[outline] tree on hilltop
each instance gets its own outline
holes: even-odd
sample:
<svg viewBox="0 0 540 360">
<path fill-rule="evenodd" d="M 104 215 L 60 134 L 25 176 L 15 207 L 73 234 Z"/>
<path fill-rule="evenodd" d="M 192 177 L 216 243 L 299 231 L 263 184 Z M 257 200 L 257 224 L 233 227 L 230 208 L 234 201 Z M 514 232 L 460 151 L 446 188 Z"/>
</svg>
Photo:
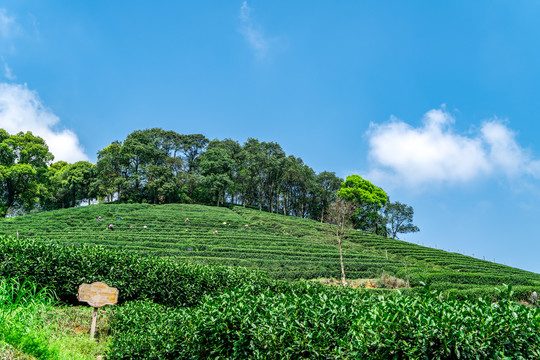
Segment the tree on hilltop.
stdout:
<svg viewBox="0 0 540 360">
<path fill-rule="evenodd" d="M 416 232 L 420 231 L 419 228 L 412 223 L 413 219 L 414 211 L 412 206 L 408 206 L 399 202 L 394 202 L 396 203 L 389 202 L 386 206 L 384 210 L 384 214 L 387 220 L 388 236 L 396 239 L 398 233 L 407 233 Z"/>
<path fill-rule="evenodd" d="M 45 142 L 42 138 L 35 136 L 30 132 L 20 132 L 15 135 L 10 135 L 4 130 L 0 128 L 0 198 L 2 201 L 0 207 L 0 216 L 5 216 L 11 208 L 31 209 L 37 201 L 41 184 L 43 183 L 47 174 L 47 166 L 54 158 Z"/>
<path fill-rule="evenodd" d="M 384 218 L 380 212 L 386 204 L 388 200 L 387 194 L 380 188 L 374 185 L 369 181 L 364 179 L 358 175 L 352 175 L 347 177 L 345 181 L 341 184 L 341 188 L 338 192 L 338 196 L 343 199 L 357 204 L 357 210 L 353 222 L 355 228 L 360 230 L 372 232 L 379 235 L 386 235 L 386 228 Z"/>
</svg>

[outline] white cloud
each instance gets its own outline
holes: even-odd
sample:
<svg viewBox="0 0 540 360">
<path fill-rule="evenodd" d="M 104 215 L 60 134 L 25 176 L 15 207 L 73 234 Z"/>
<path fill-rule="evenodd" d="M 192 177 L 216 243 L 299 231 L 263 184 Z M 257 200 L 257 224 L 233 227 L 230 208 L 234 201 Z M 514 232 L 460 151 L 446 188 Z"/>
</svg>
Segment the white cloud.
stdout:
<svg viewBox="0 0 540 360">
<path fill-rule="evenodd" d="M 540 178 L 540 161 L 535 160 L 516 142 L 515 135 L 503 122 L 496 118 L 483 122 L 478 135 L 463 135 L 454 133 L 452 129 L 455 120 L 444 108 L 430 110 L 424 116 L 422 126 L 414 127 L 393 117 L 385 124 L 372 124 L 368 132 L 369 142 L 369 157 L 373 165 L 371 172 L 366 177 L 378 181 L 392 179 L 392 185 L 420 186 L 430 184 L 442 184 L 464 183 L 484 177 L 503 174 L 509 177 L 528 175 Z"/>
<path fill-rule="evenodd" d="M 13 134 L 23 131 L 31 131 L 34 135 L 42 137 L 46 142 L 56 161 L 63 160 L 71 163 L 82 160 L 88 160 L 88 156 L 84 152 L 80 144 L 77 136 L 73 131 L 66 129 L 58 129 L 60 119 L 42 104 L 41 100 L 36 92 L 28 89 L 26 85 L 0 83 L 0 127 L 9 133 Z"/>
<path fill-rule="evenodd" d="M 258 26 L 253 23 L 251 13 L 252 9 L 248 6 L 247 1 L 244 1 L 240 9 L 240 17 L 241 25 L 240 32 L 244 37 L 249 44 L 253 49 L 258 57 L 262 58 L 266 56 L 269 46 L 269 41 L 264 35 L 262 31 Z"/>
<path fill-rule="evenodd" d="M 16 29 L 16 25 L 15 20 L 14 18 L 7 15 L 7 13 L 6 9 L 2 8 L 0 8 L 0 35 L 5 38 L 11 36 Z"/>
<path fill-rule="evenodd" d="M 5 61 L 4 62 L 4 77 L 8 79 L 9 80 L 15 80 L 16 78 L 16 77 L 13 73 L 11 69 Z"/>
</svg>

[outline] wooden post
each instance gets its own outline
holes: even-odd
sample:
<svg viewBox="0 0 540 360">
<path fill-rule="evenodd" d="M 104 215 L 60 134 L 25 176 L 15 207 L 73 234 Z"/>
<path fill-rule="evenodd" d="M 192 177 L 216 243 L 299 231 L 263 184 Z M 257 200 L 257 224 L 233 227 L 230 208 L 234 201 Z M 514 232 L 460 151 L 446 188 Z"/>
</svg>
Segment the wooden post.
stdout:
<svg viewBox="0 0 540 360">
<path fill-rule="evenodd" d="M 19 240 L 19 232 L 17 230 L 17 240 Z"/>
<path fill-rule="evenodd" d="M 92 318 L 92 322 L 91 326 L 90 337 L 93 339 L 95 336 L 95 330 L 97 321 L 98 309 L 97 307 L 94 307 L 94 310 Z"/>
<path fill-rule="evenodd" d="M 387 249 L 385 249 L 386 256 L 386 260 L 388 260 L 388 256 Z"/>
<path fill-rule="evenodd" d="M 115 305 L 118 300 L 118 289 L 107 286 L 105 283 L 99 282 L 95 282 L 91 284 L 81 284 L 79 287 L 79 291 L 77 297 L 79 301 L 86 302 L 94 308 L 91 327 L 90 336 L 93 339 L 95 335 L 95 331 L 97 320 L 98 308 L 107 305 Z"/>
</svg>

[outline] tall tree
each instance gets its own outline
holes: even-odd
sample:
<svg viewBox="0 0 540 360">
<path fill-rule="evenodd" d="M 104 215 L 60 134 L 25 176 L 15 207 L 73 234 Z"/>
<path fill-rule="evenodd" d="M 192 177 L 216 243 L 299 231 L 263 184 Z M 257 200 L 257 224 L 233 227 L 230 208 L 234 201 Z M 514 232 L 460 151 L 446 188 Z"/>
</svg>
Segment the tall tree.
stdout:
<svg viewBox="0 0 540 360">
<path fill-rule="evenodd" d="M 130 186 L 128 189 L 130 199 L 137 201 L 141 201 L 145 196 L 145 187 L 148 180 L 148 166 L 151 164 L 155 166 L 162 166 L 168 156 L 163 146 L 166 142 L 165 138 L 166 132 L 159 128 L 152 128 L 154 129 L 137 130 L 129 134 L 123 144 L 121 150 L 122 157 L 126 160 L 128 165 L 127 169 Z"/>
<path fill-rule="evenodd" d="M 44 180 L 40 185 L 39 196 L 39 207 L 44 210 L 52 210 L 67 207 L 65 198 L 68 191 L 67 187 L 62 183 L 61 170 L 69 164 L 64 161 L 58 161 L 51 164 L 47 169 L 47 173 Z"/>
<path fill-rule="evenodd" d="M 348 201 L 354 202 L 358 205 L 357 213 L 354 219 L 354 226 L 358 229 L 373 232 L 379 235 L 386 235 L 386 227 L 384 223 L 384 218 L 380 213 L 382 207 L 386 205 L 388 198 L 387 194 L 380 188 L 374 185 L 369 181 L 364 179 L 358 175 L 352 175 L 347 177 L 344 183 L 342 183 L 341 188 L 338 192 L 338 196 Z"/>
<path fill-rule="evenodd" d="M 319 186 L 320 192 L 317 194 L 318 196 L 320 219 L 321 222 L 324 222 L 327 211 L 331 203 L 336 199 L 338 190 L 340 189 L 343 179 L 339 178 L 334 172 L 330 172 L 324 171 L 316 176 L 316 181 Z"/>
<path fill-rule="evenodd" d="M 150 164 L 146 169 L 147 182 L 146 183 L 145 193 L 147 201 L 154 204 L 161 204 L 175 202 L 182 199 L 183 189 L 178 183 L 178 178 L 171 167 L 167 166 L 154 165 Z"/>
<path fill-rule="evenodd" d="M 54 157 L 49 151 L 48 147 L 43 139 L 34 135 L 30 132 L 25 133 L 21 132 L 15 135 L 10 135 L 4 130 L 0 128 L 0 197 L 2 200 L 2 205 L 0 205 L 0 215 L 5 216 L 11 208 L 29 209 L 37 202 L 39 193 L 39 185 L 45 181 L 48 163 L 52 161 Z"/>
<path fill-rule="evenodd" d="M 95 179 L 95 172 L 94 167 L 96 166 L 87 161 L 79 161 L 65 167 L 62 171 L 68 183 L 71 196 L 71 206 L 75 206 L 78 201 L 88 200 L 87 201 L 89 205 L 92 199 L 90 188 Z"/>
<path fill-rule="evenodd" d="M 92 191 L 95 197 L 106 197 L 110 201 L 112 201 L 116 192 L 117 198 L 121 200 L 122 192 L 126 189 L 128 181 L 128 173 L 127 169 L 128 165 L 128 161 L 125 157 L 125 153 L 122 149 L 122 144 L 116 141 L 98 152 L 98 160 L 96 166 L 96 177 L 95 181 L 92 185 Z"/>
<path fill-rule="evenodd" d="M 245 152 L 242 146 L 236 141 L 231 139 L 219 140 L 215 139 L 208 144 L 207 151 L 214 148 L 219 148 L 225 151 L 232 162 L 229 168 L 229 173 L 228 175 L 231 181 L 226 190 L 230 199 L 231 203 L 235 203 L 242 195 L 242 176 L 241 172 L 245 157 Z"/>
<path fill-rule="evenodd" d="M 232 180 L 230 176 L 234 163 L 227 151 L 219 147 L 215 147 L 206 151 L 200 158 L 200 167 L 201 173 L 204 177 L 204 182 L 210 190 L 214 193 L 216 204 L 218 206 L 225 201 L 225 190 L 232 184 Z"/>
<path fill-rule="evenodd" d="M 182 151 L 184 155 L 184 161 L 186 165 L 186 171 L 190 173 L 194 172 L 198 166 L 198 157 L 204 152 L 207 145 L 208 145 L 209 141 L 204 135 L 200 134 L 191 134 L 189 135 L 183 135 L 178 138 L 178 144 Z"/>
<path fill-rule="evenodd" d="M 417 232 L 421 230 L 412 223 L 413 219 L 414 213 L 412 206 L 408 206 L 399 202 L 394 202 L 396 203 L 389 202 L 386 206 L 384 210 L 384 214 L 387 220 L 388 236 L 396 239 L 398 233 L 406 233 Z"/>
<path fill-rule="evenodd" d="M 341 273 L 341 277 L 342 285 L 345 286 L 346 284 L 344 267 L 342 247 L 343 239 L 345 232 L 355 214 L 357 206 L 355 203 L 339 198 L 338 197 L 331 205 L 328 212 L 328 215 L 331 222 L 336 225 L 335 230 L 336 235 L 338 244 L 340 259 Z"/>
</svg>

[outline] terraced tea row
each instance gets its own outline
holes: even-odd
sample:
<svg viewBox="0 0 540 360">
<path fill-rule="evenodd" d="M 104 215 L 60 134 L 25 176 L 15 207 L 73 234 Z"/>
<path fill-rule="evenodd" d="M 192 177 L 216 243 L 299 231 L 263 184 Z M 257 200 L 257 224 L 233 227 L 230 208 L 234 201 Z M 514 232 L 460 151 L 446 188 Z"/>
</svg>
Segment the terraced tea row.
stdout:
<svg viewBox="0 0 540 360">
<path fill-rule="evenodd" d="M 181 204 L 160 205 L 138 204 L 122 205 L 95 205 L 24 216 L 0 221 L 0 233 L 46 240 L 55 240 L 68 244 L 98 244 L 108 247 L 134 251 L 151 256 L 173 256 L 188 262 L 237 266 L 244 266 L 266 270 L 274 277 L 289 278 L 339 277 L 339 259 L 332 226 L 324 223 L 237 207 L 233 209 Z M 488 284 L 499 284 L 502 280 L 513 281 L 514 285 L 524 284 L 531 285 L 540 284 L 540 275 L 474 258 L 351 230 L 348 234 L 344 246 L 344 262 L 348 278 L 369 278 L 378 277 L 384 272 L 409 280 L 415 285 L 422 281 L 430 281 L 434 283 L 466 283 L 470 286 L 482 286 Z M 463 277 L 463 281 L 455 281 L 465 274 L 473 274 Z"/>
</svg>

